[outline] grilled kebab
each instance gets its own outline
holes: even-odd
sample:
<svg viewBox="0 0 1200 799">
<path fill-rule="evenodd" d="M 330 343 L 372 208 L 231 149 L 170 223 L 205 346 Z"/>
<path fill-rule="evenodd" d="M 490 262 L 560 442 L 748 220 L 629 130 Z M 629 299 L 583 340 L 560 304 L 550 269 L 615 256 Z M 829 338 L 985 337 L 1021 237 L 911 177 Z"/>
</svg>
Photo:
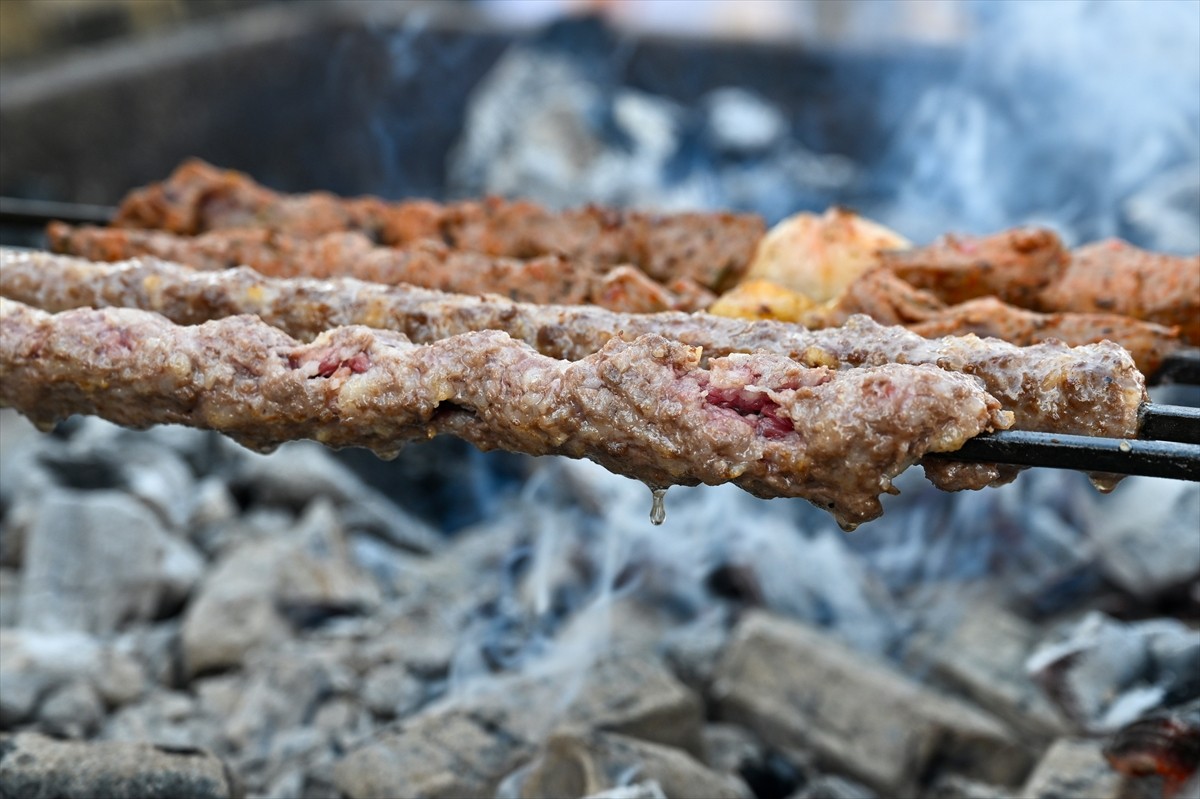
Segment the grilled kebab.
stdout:
<svg viewBox="0 0 1200 799">
<path fill-rule="evenodd" d="M 312 438 L 334 447 L 364 446 L 388 457 L 406 441 L 447 432 L 483 448 L 587 458 L 655 487 L 732 482 L 757 495 L 803 497 L 828 510 L 848 529 L 881 513 L 879 494 L 893 490 L 890 479 L 930 452 L 953 451 L 974 435 L 1011 426 L 1012 418 L 974 377 L 925 365 L 892 364 L 847 370 L 803 366 L 792 359 L 762 352 L 711 358 L 702 366 L 700 349 L 650 333 L 629 341 L 614 338 L 597 351 L 575 362 L 549 358 L 498 330 L 470 332 L 420 345 L 400 333 L 357 326 L 331 329 L 305 345 L 254 316 L 233 316 L 193 326 L 176 325 L 158 314 L 138 309 L 81 309 L 54 314 L 0 298 L 0 405 L 12 406 L 45 427 L 76 412 L 93 414 L 133 428 L 172 422 L 221 431 L 248 447 L 265 451 L 295 438 Z"/>
<path fill-rule="evenodd" d="M 492 198 L 444 205 L 422 200 L 391 203 L 370 197 L 344 199 L 324 192 L 292 195 L 278 193 L 254 182 L 249 176 L 192 159 L 184 163 L 166 180 L 129 193 L 113 221 L 116 227 L 156 229 L 189 236 L 227 228 L 260 227 L 302 238 L 318 238 L 328 233 L 357 231 L 384 245 L 399 246 L 432 240 L 453 248 L 524 259 L 545 255 L 560 255 L 605 266 L 633 265 L 663 284 L 683 277 L 711 290 L 721 290 L 735 283 L 743 275 L 766 228 L 757 215 L 726 213 L 689 213 L 659 214 L 591 207 L 556 212 L 533 203 Z"/>
</svg>

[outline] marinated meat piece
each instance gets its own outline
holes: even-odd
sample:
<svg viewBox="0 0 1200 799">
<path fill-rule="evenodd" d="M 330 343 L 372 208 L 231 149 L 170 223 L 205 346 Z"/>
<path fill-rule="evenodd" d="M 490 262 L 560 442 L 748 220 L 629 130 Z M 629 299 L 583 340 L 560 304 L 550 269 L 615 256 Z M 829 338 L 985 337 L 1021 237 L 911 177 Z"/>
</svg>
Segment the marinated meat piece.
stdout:
<svg viewBox="0 0 1200 799">
<path fill-rule="evenodd" d="M 759 216 L 724 212 L 685 212 L 662 214 L 590 206 L 556 212 L 527 201 L 513 201 L 492 197 L 476 202 L 465 202 L 444 206 L 437 228 L 441 240 L 452 247 L 522 258 L 558 253 L 572 260 L 586 260 L 605 266 L 632 264 L 659 282 L 668 283 L 680 277 L 717 292 L 736 283 L 747 270 L 766 225 Z M 380 236 L 383 242 L 397 247 L 427 235 L 429 208 L 420 209 L 421 223 L 414 223 L 406 203 L 391 206 Z"/>
<path fill-rule="evenodd" d="M 1179 325 L 1185 340 L 1200 346 L 1200 255 L 1176 256 L 1147 252 L 1116 238 L 1084 246 L 1075 250 L 1065 271 L 1041 292 L 1038 308 L 1050 311 L 1122 314 L 1168 326 Z"/>
<path fill-rule="evenodd" d="M 595 304 L 608 309 L 628 313 L 648 313 L 671 310 L 676 307 L 677 298 L 663 287 L 656 283 L 639 270 L 628 266 L 621 266 L 613 269 L 597 281 L 591 301 Z"/>
<path fill-rule="evenodd" d="M 1050 230 L 1025 228 L 1011 230 L 985 237 L 948 235 L 931 245 L 907 250 L 884 251 L 879 254 L 880 262 L 910 285 L 929 291 L 949 305 L 987 296 L 995 296 L 1007 302 L 1026 308 L 1037 308 L 1041 291 L 1058 277 L 1066 265 L 1068 255 L 1057 235 Z"/>
<path fill-rule="evenodd" d="M 1046 314 L 1025 310 L 992 298 L 983 298 L 948 307 L 929 292 L 913 287 L 888 270 L 876 270 L 855 281 L 832 308 L 824 307 L 806 315 L 803 320 L 812 328 L 841 325 L 853 314 L 864 313 L 883 324 L 901 324 L 927 338 L 973 334 L 983 337 L 995 337 L 1022 346 L 1058 339 L 1073 346 L 1111 340 L 1129 350 L 1143 374 L 1155 374 L 1167 355 L 1184 346 L 1178 330 L 1112 313 L 1070 313 Z"/>
<path fill-rule="evenodd" d="M 930 367 L 895 364 L 843 371 L 804 367 L 787 358 L 762 353 L 713 358 L 702 368 L 699 349 L 654 335 L 610 343 L 576 363 L 549 358 L 500 331 L 475 331 L 421 346 L 398 333 L 359 326 L 331 329 L 305 345 L 252 316 L 231 317 L 190 327 L 178 326 L 156 314 L 136 309 L 73 310 L 54 315 L 8 300 L 0 300 L 0 405 L 15 407 L 44 427 L 75 413 L 93 414 L 129 426 L 175 423 L 222 431 L 248 447 L 266 451 L 284 441 L 310 437 L 332 447 L 363 446 L 390 457 L 407 441 L 448 432 L 484 448 L 592 459 L 611 470 L 656 486 L 733 483 L 761 497 L 801 497 L 830 510 L 847 529 L 880 515 L 879 493 L 893 490 L 890 479 L 929 452 L 952 451 L 982 432 L 1008 427 L 1012 420 L 974 378 Z"/>
<path fill-rule="evenodd" d="M 819 307 L 801 317 L 809 327 L 831 327 L 840 325 L 856 314 L 864 314 L 884 325 L 906 325 L 935 317 L 946 309 L 946 304 L 930 292 L 914 287 L 888 269 L 875 269 L 863 275 L 849 285 L 834 304 Z"/>
<path fill-rule="evenodd" d="M 377 246 L 361 233 L 332 233 L 313 239 L 299 238 L 261 228 L 223 229 L 187 238 L 159 231 L 71 226 L 52 222 L 46 230 L 52 249 L 96 260 L 114 261 L 146 254 L 209 271 L 246 265 L 267 276 L 352 277 L 387 284 L 404 283 L 460 293 L 497 293 L 522 302 L 572 304 L 591 302 L 617 311 L 693 310 L 693 306 L 630 266 L 617 267 L 603 275 L 594 264 L 570 261 L 558 255 L 524 260 L 451 249 L 435 241 L 420 241 L 402 249 Z"/>
<path fill-rule="evenodd" d="M 117 227 L 158 229 L 189 236 L 217 229 L 260 226 L 299 237 L 312 238 L 339 231 L 357 231 L 388 245 L 406 245 L 432 239 L 453 248 L 475 250 L 492 255 L 520 258 L 559 255 L 608 267 L 630 263 L 664 284 L 683 276 L 715 291 L 733 284 L 746 270 L 766 227 L 756 215 L 724 213 L 658 214 L 591 207 L 555 212 L 530 202 L 489 198 L 482 201 L 440 205 L 423 200 L 388 203 L 374 198 L 340 199 L 325 193 L 283 195 L 261 186 L 245 175 L 191 160 L 179 167 L 167 180 L 129 193 L 114 222 Z"/>
<path fill-rule="evenodd" d="M 352 280 L 269 279 L 243 268 L 205 274 L 150 258 L 111 266 L 50 254 L 0 251 L 0 294 L 50 310 L 107 305 L 135 307 L 156 311 L 184 325 L 236 314 L 254 314 L 298 338 L 311 339 L 330 327 L 353 324 L 398 330 L 417 342 L 432 342 L 468 331 L 502 330 L 552 357 L 579 360 L 601 349 L 610 339 L 655 334 L 702 349 L 705 358 L 752 352 L 780 354 L 807 366 L 858 367 L 895 363 L 926 364 L 979 377 L 1006 410 L 1014 411 L 1018 429 L 1127 438 L 1137 436 L 1139 405 L 1147 398 L 1144 379 L 1122 347 L 1108 342 L 1072 348 L 1054 341 L 1023 347 L 971 335 L 930 340 L 899 327 L 884 327 L 858 315 L 841 327 L 812 331 L 793 324 L 680 313 L 618 314 L 592 306 L 544 306 L 515 303 L 500 297 L 457 295 L 410 287 L 391 287 Z"/>
<path fill-rule="evenodd" d="M 985 298 L 953 306 L 925 321 L 907 325 L 912 331 L 929 338 L 971 333 L 983 337 L 996 337 L 1021 346 L 1056 340 L 1075 346 L 1108 340 L 1118 343 L 1128 351 L 1142 374 L 1154 375 L 1159 369 L 1165 357 L 1184 346 L 1177 328 L 1172 328 L 1116 314 L 1086 313 L 1043 314 L 1018 308 L 993 298 Z"/>
<path fill-rule="evenodd" d="M 372 198 L 343 199 L 326 192 L 318 192 L 297 196 L 282 195 L 257 184 L 247 175 L 231 170 L 220 169 L 197 159 L 189 159 L 179 166 L 168 180 L 130 192 L 123 201 L 113 222 L 117 227 L 158 229 L 185 235 L 195 235 L 209 230 L 258 226 L 284 230 L 296 236 L 312 238 L 334 232 L 357 230 L 377 235 L 386 206 L 382 201 Z"/>
</svg>

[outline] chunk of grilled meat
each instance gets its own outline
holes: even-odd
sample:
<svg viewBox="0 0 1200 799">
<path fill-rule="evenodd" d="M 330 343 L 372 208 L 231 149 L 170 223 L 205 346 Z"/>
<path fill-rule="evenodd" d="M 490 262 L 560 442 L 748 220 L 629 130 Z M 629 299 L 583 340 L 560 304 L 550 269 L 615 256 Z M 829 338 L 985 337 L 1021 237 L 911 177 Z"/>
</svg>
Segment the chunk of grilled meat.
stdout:
<svg viewBox="0 0 1200 799">
<path fill-rule="evenodd" d="M 1184 337 L 1194 345 L 1200 345 L 1200 255 L 1178 256 L 1149 252 L 1117 239 L 1110 239 L 1085 246 L 1073 251 L 1069 264 L 1063 273 L 1040 293 L 1037 306 L 1045 310 L 1121 314 L 1169 326 L 1178 325 Z"/>
<path fill-rule="evenodd" d="M 594 263 L 547 255 L 526 260 L 453 249 L 431 239 L 401 248 L 379 246 L 359 232 L 329 233 L 314 239 L 301 238 L 261 228 L 222 229 L 192 237 L 159 231 L 65 225 L 54 221 L 46 228 L 51 249 L 96 260 L 115 261 L 149 254 L 206 271 L 246 265 L 265 275 L 281 277 L 323 277 L 346 276 L 387 284 L 404 283 L 460 293 L 497 293 L 522 302 L 569 304 L 594 303 L 613 310 L 631 312 L 696 309 L 693 303 L 705 303 L 711 294 L 680 279 L 681 296 L 660 285 L 632 266 L 618 266 L 605 271 Z"/>
<path fill-rule="evenodd" d="M 303 238 L 316 238 L 333 232 L 360 231 L 376 242 L 399 246 L 432 239 L 453 248 L 524 259 L 557 254 L 573 260 L 587 260 L 602 266 L 634 265 L 661 283 L 684 277 L 714 291 L 730 286 L 744 273 L 766 228 L 759 216 L 718 212 L 660 214 L 589 207 L 556 212 L 533 203 L 494 198 L 443 205 L 427 201 L 388 202 L 370 197 L 345 199 L 323 192 L 287 196 L 263 187 L 243 174 L 189 159 L 166 180 L 129 193 L 122 204 L 114 223 L 118 227 L 158 229 L 190 236 L 217 229 L 259 226 Z"/>
<path fill-rule="evenodd" d="M 187 328 L 140 309 L 83 309 L 53 314 L 0 298 L 0 405 L 12 406 L 44 426 L 79 412 L 133 427 L 177 423 L 222 431 L 248 447 L 266 450 L 291 439 L 312 438 L 333 447 L 363 446 L 389 457 L 406 441 L 448 432 L 484 448 L 592 459 L 609 469 L 659 487 L 732 482 L 761 497 L 803 497 L 829 510 L 847 529 L 880 515 L 879 493 L 893 490 L 890 479 L 929 452 L 951 451 L 982 432 L 1010 426 L 1012 418 L 975 378 L 930 367 L 894 364 L 846 371 L 805 367 L 785 357 L 761 353 L 712 358 L 703 368 L 699 349 L 654 335 L 614 341 L 576 363 L 546 357 L 501 331 L 474 331 L 420 346 L 401 334 L 358 326 L 332 329 L 305 345 L 253 316 L 235 316 Z"/>
<path fill-rule="evenodd" d="M 679 313 L 619 314 L 591 306 L 547 306 L 516 303 L 500 297 L 458 295 L 404 286 L 392 287 L 352 280 L 270 279 L 244 268 L 204 273 L 149 258 L 118 264 L 94 264 L 78 258 L 0 250 L 0 294 L 53 311 L 79 307 L 126 306 L 155 311 L 186 325 L 237 314 L 255 314 L 299 339 L 311 339 L 330 327 L 355 324 L 400 331 L 416 342 L 432 342 L 468 331 L 502 330 L 551 357 L 578 360 L 600 350 L 610 339 L 655 334 L 702 349 L 704 358 L 754 352 L 781 354 L 804 365 L 843 368 L 899 363 L 926 364 L 979 377 L 1004 408 L 1016 414 L 1016 426 L 1025 430 L 1119 437 L 1136 437 L 1138 407 L 1147 398 L 1144 379 L 1127 352 L 1116 344 L 1104 343 L 1072 348 L 1055 341 L 1024 347 L 971 335 L 929 340 L 900 327 L 883 327 L 863 316 L 852 317 L 841 327 L 813 331 L 794 324 Z"/>
<path fill-rule="evenodd" d="M 913 287 L 889 270 L 880 269 L 864 275 L 852 284 L 834 306 L 820 308 L 804 317 L 805 323 L 813 327 L 837 326 L 855 314 L 864 313 L 883 324 L 901 324 L 927 338 L 972 334 L 984 337 L 995 337 L 1022 346 L 1056 340 L 1075 346 L 1108 340 L 1118 343 L 1130 352 L 1139 370 L 1148 375 L 1156 374 L 1167 355 L 1185 346 L 1178 328 L 1168 327 L 1113 313 L 1040 313 L 1023 309 L 991 297 L 982 298 L 948 306 L 930 292 Z"/>
<path fill-rule="evenodd" d="M 1055 233 L 1046 229 L 1022 228 L 982 237 L 949 234 L 931 245 L 905 250 L 883 251 L 879 254 L 880 263 L 911 285 L 930 292 L 949 305 L 987 296 L 994 296 L 1021 307 L 1036 308 L 1042 291 L 1061 274 L 1068 261 L 1068 253 Z"/>
</svg>

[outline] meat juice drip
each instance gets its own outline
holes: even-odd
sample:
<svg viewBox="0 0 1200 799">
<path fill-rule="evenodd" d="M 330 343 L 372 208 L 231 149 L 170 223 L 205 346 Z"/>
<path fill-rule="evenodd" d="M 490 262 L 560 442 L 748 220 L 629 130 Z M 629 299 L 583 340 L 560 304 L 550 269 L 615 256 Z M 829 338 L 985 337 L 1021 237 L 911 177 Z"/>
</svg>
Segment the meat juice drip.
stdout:
<svg viewBox="0 0 1200 799">
<path fill-rule="evenodd" d="M 1092 486 L 1098 491 L 1103 494 L 1111 493 L 1124 476 L 1107 473 L 1088 473 L 1088 479 Z"/>
<path fill-rule="evenodd" d="M 665 504 L 666 488 L 652 488 L 652 506 L 650 512 L 650 520 L 653 525 L 658 526 L 664 523 L 666 516 Z"/>
</svg>

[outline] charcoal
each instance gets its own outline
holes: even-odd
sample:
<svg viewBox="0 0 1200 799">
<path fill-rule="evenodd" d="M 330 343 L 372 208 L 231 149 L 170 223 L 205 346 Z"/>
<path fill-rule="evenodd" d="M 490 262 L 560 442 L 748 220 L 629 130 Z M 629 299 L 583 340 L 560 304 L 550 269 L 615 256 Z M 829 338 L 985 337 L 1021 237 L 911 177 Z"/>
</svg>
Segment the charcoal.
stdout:
<svg viewBox="0 0 1200 799">
<path fill-rule="evenodd" d="M 687 626 L 668 631 L 663 642 L 663 654 L 676 676 L 690 688 L 702 694 L 708 693 L 719 656 L 730 635 L 729 625 L 720 615 L 712 614 L 698 622 Z"/>
<path fill-rule="evenodd" d="M 95 689 L 109 706 L 118 706 L 134 700 L 144 691 L 145 677 L 139 664 L 131 656 L 86 634 L 76 632 L 46 633 L 20 629 L 0 629 L 0 728 L 10 728 L 31 718 L 39 703 L 57 689 L 72 684 L 84 683 Z"/>
<path fill-rule="evenodd" d="M 100 794 L 113 799 L 175 799 L 186 796 L 190 799 L 231 799 L 240 795 L 240 790 L 222 762 L 210 753 L 190 747 L 173 748 L 141 743 L 59 741 L 34 733 L 0 736 L 0 784 L 6 797 L 55 797 L 59 799 L 93 799 Z"/>
<path fill-rule="evenodd" d="M 705 725 L 702 732 L 704 747 L 704 763 L 719 773 L 734 774 L 740 773 L 745 767 L 763 761 L 767 754 L 764 746 L 755 736 L 743 727 L 731 724 L 711 723 Z"/>
<path fill-rule="evenodd" d="M 189 675 L 240 664 L 251 649 L 288 639 L 295 629 L 318 624 L 331 616 L 346 613 L 356 613 L 375 607 L 381 598 L 372 581 L 354 568 L 349 559 L 343 531 L 331 502 L 323 498 L 314 501 L 291 535 L 239 543 L 230 549 L 207 575 L 186 612 L 182 630 L 182 649 L 185 667 Z"/>
<path fill-rule="evenodd" d="M 1200 685 L 1200 633 L 1175 620 L 1163 619 L 1132 623 L 1124 623 L 1095 611 L 1049 635 L 1028 658 L 1027 668 L 1051 701 L 1084 732 L 1112 731 L 1145 713 L 1196 694 Z"/>
<path fill-rule="evenodd" d="M 144 694 L 148 687 L 148 681 L 145 668 L 132 655 L 114 647 L 102 649 L 100 657 L 100 664 L 93 681 L 96 689 L 100 697 L 108 707 L 119 707 L 134 701 Z"/>
<path fill-rule="evenodd" d="M 315 498 L 326 497 L 337 506 L 347 527 L 369 531 L 396 547 L 414 552 L 427 553 L 440 549 L 441 539 L 433 529 L 361 482 L 355 474 L 324 448 L 310 442 L 290 442 L 268 456 L 246 452 L 233 483 L 257 502 L 303 509 Z"/>
<path fill-rule="evenodd" d="M 992 785 L 953 774 L 943 774 L 936 779 L 925 795 L 926 799 L 1007 799 L 1011 798 L 1011 792 Z"/>
<path fill-rule="evenodd" d="M 678 748 L 699 759 L 703 756 L 701 703 L 695 695 L 675 679 L 659 661 L 651 658 L 627 657 L 601 661 L 588 670 L 579 693 L 565 710 L 563 725 L 600 729 L 655 743 Z M 531 700 L 539 694 L 545 694 L 546 686 L 527 680 L 513 687 L 512 698 L 518 702 L 526 696 Z M 537 730 L 538 720 L 528 719 L 530 734 Z"/>
<path fill-rule="evenodd" d="M 16 570 L 0 567 L 0 628 L 12 627 L 16 625 L 18 612 L 18 600 L 20 588 L 20 576 Z"/>
<path fill-rule="evenodd" d="M 58 489 L 45 495 L 26 544 L 18 620 L 21 627 L 39 630 L 75 630 L 108 633 L 131 621 L 151 619 L 180 601 L 200 575 L 203 561 L 191 545 L 168 534 L 159 518 L 131 497 L 116 491 L 77 492 Z"/>
<path fill-rule="evenodd" d="M 106 740 L 125 742 L 146 742 L 170 748 L 184 748 L 198 746 L 214 750 L 221 749 L 222 740 L 218 722 L 204 714 L 200 703 L 191 694 L 175 691 L 160 690 L 149 693 L 138 701 L 122 708 L 106 718 L 99 737 Z"/>
<path fill-rule="evenodd" d="M 680 750 L 610 733 L 573 734 L 559 733 L 551 736 L 540 750 L 535 764 L 524 780 L 521 790 L 521 799 L 557 799 L 561 797 L 581 797 L 618 787 L 629 774 L 655 781 L 669 799 L 704 796 L 714 799 L 750 799 L 750 790 L 736 777 L 714 772 Z"/>
<path fill-rule="evenodd" d="M 122 633 L 116 640 L 118 650 L 125 652 L 139 665 L 150 682 L 169 687 L 182 685 L 184 673 L 180 641 L 182 621 L 179 617 L 150 625 L 139 626 Z"/>
<path fill-rule="evenodd" d="M 407 716 L 419 706 L 424 698 L 424 686 L 403 664 L 383 663 L 373 668 L 364 678 L 361 693 L 365 705 L 373 713 L 384 720 Z"/>
<path fill-rule="evenodd" d="M 35 674 L 18 674 L 3 669 L 0 673 L 0 729 L 10 729 L 32 717 L 38 703 L 46 690 L 45 681 Z"/>
<path fill-rule="evenodd" d="M 928 628 L 914 638 L 909 645 L 910 658 L 917 669 L 929 668 L 933 677 L 961 692 L 1023 733 L 1047 740 L 1068 730 L 1066 722 L 1045 698 L 1024 670 L 1024 664 L 1037 639 L 1037 630 L 1033 625 L 995 605 L 974 601 L 961 610 L 961 616 L 955 614 L 947 625 L 944 619 L 931 618 Z"/>
<path fill-rule="evenodd" d="M 1197 532 L 1200 528 L 1200 486 L 1186 482 L 1140 477 L 1133 477 L 1121 492 L 1115 493 L 1105 504 L 1092 506 L 1088 515 L 1087 533 L 1095 542 L 1103 572 L 1114 583 L 1135 597 L 1149 601 L 1172 589 L 1200 579 L 1200 547 L 1197 543 Z"/>
<path fill-rule="evenodd" d="M 97 729 L 104 714 L 103 702 L 94 687 L 86 680 L 77 679 L 56 688 L 43 701 L 38 711 L 38 723 L 41 730 L 55 737 L 66 738 L 81 738 L 89 735 Z"/>
<path fill-rule="evenodd" d="M 1028 799 L 1057 799 L 1070 796 L 1087 797 L 1091 799 L 1117 799 L 1122 796 L 1120 776 L 1110 768 L 1103 758 L 1101 742 L 1093 740 L 1061 738 L 1052 745 L 1039 762 L 1018 795 Z"/>
<path fill-rule="evenodd" d="M 653 781 L 644 781 L 634 784 L 613 788 L 591 795 L 585 799 L 667 799 L 662 787 Z"/>
<path fill-rule="evenodd" d="M 349 753 L 334 767 L 334 783 L 338 791 L 351 799 L 385 796 L 419 796 L 428 799 L 446 799 L 469 796 L 492 796 L 501 779 L 535 751 L 532 743 L 494 717 L 478 712 L 441 708 L 419 714 L 404 721 L 396 728 L 380 735 L 368 744 Z"/>
<path fill-rule="evenodd" d="M 283 731 L 314 723 L 328 699 L 352 692 L 355 682 L 354 674 L 342 663 L 344 656 L 336 647 L 300 644 L 289 642 L 275 651 L 255 653 L 244 668 L 247 673 L 238 685 L 235 703 L 229 713 L 220 715 L 224 738 L 246 757 L 266 757 L 275 737 Z M 220 701 L 210 693 L 209 698 Z"/>
<path fill-rule="evenodd" d="M 754 612 L 741 622 L 718 667 L 714 691 L 720 719 L 745 725 L 769 744 L 782 748 L 811 749 L 817 754 L 818 764 L 848 775 L 885 794 L 912 793 L 918 780 L 935 761 L 984 779 L 1009 780 L 1020 777 L 1028 767 L 1028 756 L 1002 723 L 977 708 L 939 694 L 806 625 Z"/>
<path fill-rule="evenodd" d="M 829 775 L 821 775 L 810 781 L 801 789 L 792 795 L 789 799 L 878 799 L 877 794 L 857 782 L 841 777 Z"/>
<path fill-rule="evenodd" d="M 495 676 L 483 692 L 428 707 L 349 753 L 335 768 L 337 789 L 352 797 L 394 792 L 433 797 L 482 794 L 494 791 L 504 777 L 535 753 L 536 745 L 557 722 L 565 730 L 601 730 L 685 750 L 692 756 L 700 755 L 701 706 L 695 696 L 675 680 L 661 663 L 647 658 L 618 658 L 602 661 L 581 674 L 533 674 L 529 676 Z"/>
</svg>

